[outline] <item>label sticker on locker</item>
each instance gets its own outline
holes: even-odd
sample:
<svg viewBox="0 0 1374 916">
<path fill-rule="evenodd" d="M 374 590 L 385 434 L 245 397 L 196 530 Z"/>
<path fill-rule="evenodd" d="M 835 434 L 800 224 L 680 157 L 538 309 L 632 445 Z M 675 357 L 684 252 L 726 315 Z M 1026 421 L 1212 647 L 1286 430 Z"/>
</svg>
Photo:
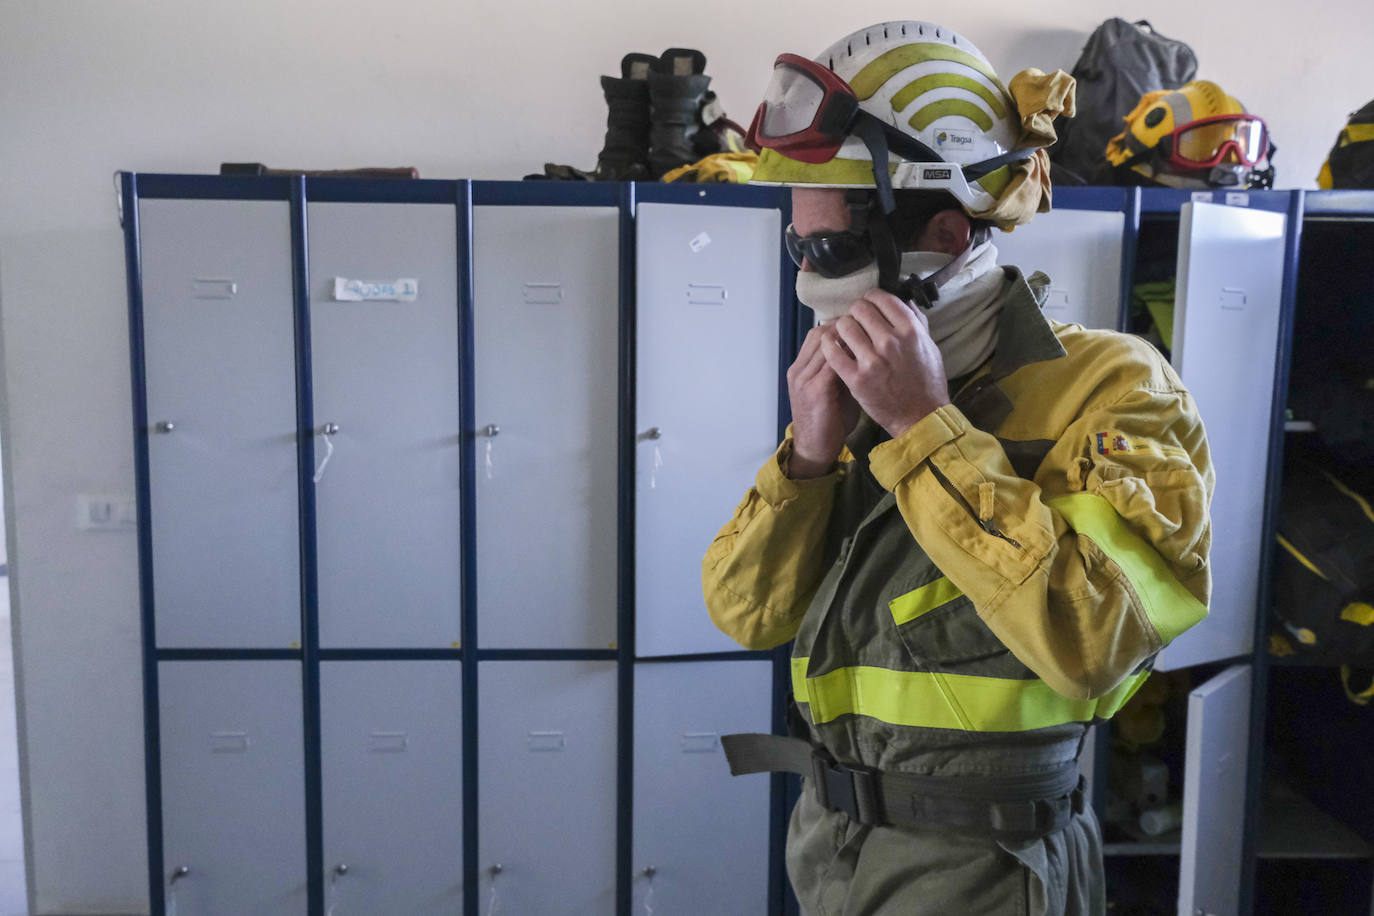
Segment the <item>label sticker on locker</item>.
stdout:
<svg viewBox="0 0 1374 916">
<path fill-rule="evenodd" d="M 353 301 L 415 302 L 418 296 L 418 280 L 411 278 L 381 281 L 369 281 L 334 277 L 334 301 Z"/>
<path fill-rule="evenodd" d="M 703 231 L 689 241 L 689 247 L 694 254 L 700 251 L 711 243 L 711 239 L 708 233 Z"/>
</svg>

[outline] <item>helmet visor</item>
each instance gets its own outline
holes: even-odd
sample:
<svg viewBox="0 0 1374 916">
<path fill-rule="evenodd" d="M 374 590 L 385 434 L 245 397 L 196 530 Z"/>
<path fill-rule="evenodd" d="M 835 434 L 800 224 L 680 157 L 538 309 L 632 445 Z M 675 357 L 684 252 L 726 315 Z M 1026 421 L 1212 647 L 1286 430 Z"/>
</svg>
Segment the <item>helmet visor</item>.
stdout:
<svg viewBox="0 0 1374 916">
<path fill-rule="evenodd" d="M 1229 158 L 1251 168 L 1263 160 L 1269 149 L 1266 124 L 1259 117 L 1245 115 L 1224 115 L 1200 120 L 1184 125 L 1173 132 L 1171 159 L 1176 166 L 1190 168 L 1214 166 Z"/>
<path fill-rule="evenodd" d="M 810 163 L 823 163 L 834 158 L 848 134 L 854 116 L 858 109 L 858 100 L 849 85 L 826 67 L 798 55 L 784 54 L 777 57 L 771 80 L 748 133 L 747 143 L 752 147 L 773 149 L 793 159 Z"/>
</svg>

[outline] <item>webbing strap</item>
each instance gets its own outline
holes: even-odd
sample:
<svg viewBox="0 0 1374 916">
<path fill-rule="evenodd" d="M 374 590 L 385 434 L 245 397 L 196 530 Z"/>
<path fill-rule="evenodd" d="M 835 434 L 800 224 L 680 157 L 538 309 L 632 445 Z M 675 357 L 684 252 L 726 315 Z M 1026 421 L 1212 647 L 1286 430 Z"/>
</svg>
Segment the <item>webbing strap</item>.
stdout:
<svg viewBox="0 0 1374 916">
<path fill-rule="evenodd" d="M 1063 828 L 1074 814 L 1084 811 L 1082 781 L 1074 762 L 1049 773 L 1004 777 L 932 776 L 878 771 L 839 764 L 825 752 L 800 739 L 756 733 L 721 736 L 721 743 L 733 775 L 767 772 L 790 772 L 808 778 L 821 806 L 842 812 L 862 824 L 917 829 L 955 829 L 1008 839 L 1038 838 Z"/>
</svg>

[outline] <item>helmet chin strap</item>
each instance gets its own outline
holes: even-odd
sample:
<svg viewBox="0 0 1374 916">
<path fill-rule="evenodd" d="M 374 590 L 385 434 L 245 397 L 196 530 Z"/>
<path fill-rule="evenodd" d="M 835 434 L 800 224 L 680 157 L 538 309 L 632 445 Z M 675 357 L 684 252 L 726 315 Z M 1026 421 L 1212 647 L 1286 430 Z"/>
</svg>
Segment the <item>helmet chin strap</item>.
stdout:
<svg viewBox="0 0 1374 916">
<path fill-rule="evenodd" d="M 885 214 L 879 207 L 872 207 L 868 213 L 867 227 L 879 269 L 879 286 L 906 301 L 913 302 L 919 307 L 928 311 L 939 298 L 939 290 L 964 267 L 972 257 L 974 252 L 991 234 L 987 226 L 980 226 L 974 229 L 965 248 L 947 264 L 924 278 L 913 273 L 902 277 L 900 270 L 902 251 L 892 233 Z"/>
<path fill-rule="evenodd" d="M 914 275 L 900 276 L 901 250 L 885 218 L 897 208 L 890 177 L 888 140 L 881 121 L 871 117 L 863 117 L 856 124 L 853 131 L 864 141 L 872 160 L 876 194 L 871 199 L 867 219 L 867 228 L 879 269 L 879 287 L 905 300 L 913 302 L 922 309 L 930 309 L 939 297 L 939 289 L 967 263 L 973 252 L 990 234 L 986 226 L 975 229 L 964 250 L 943 268 L 925 277 Z M 1000 158 L 1011 159 L 1026 158 L 1032 151 L 1018 151 Z M 913 140 L 914 144 L 931 155 L 920 158 L 940 159 L 932 151 Z"/>
</svg>

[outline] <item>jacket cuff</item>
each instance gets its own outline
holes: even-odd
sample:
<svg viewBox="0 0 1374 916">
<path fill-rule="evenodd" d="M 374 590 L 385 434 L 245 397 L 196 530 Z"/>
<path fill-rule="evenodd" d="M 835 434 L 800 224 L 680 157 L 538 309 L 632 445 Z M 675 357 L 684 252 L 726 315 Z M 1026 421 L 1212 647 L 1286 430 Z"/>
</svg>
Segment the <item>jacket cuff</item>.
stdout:
<svg viewBox="0 0 1374 916">
<path fill-rule="evenodd" d="M 789 436 L 781 444 L 773 457 L 763 465 L 756 476 L 756 488 L 766 503 L 773 508 L 777 509 L 805 494 L 820 491 L 830 493 L 840 473 L 837 467 L 822 477 L 802 479 L 792 479 L 787 476 L 788 463 L 792 455 L 794 440 Z"/>
<path fill-rule="evenodd" d="M 937 409 L 913 425 L 899 437 L 880 444 L 869 452 L 870 468 L 876 480 L 886 489 L 890 491 L 941 447 L 964 435 L 971 427 L 959 408 L 947 404 Z"/>
</svg>

